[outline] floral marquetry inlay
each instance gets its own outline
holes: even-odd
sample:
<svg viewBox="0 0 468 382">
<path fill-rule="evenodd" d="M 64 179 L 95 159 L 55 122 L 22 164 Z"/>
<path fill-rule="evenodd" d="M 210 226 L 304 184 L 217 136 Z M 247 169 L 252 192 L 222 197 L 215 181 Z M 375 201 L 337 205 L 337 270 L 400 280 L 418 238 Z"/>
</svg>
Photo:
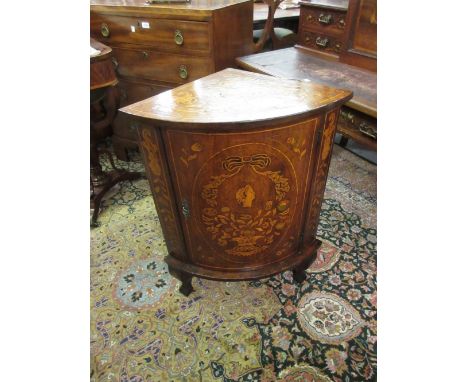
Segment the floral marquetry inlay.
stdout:
<svg viewBox="0 0 468 382">
<path fill-rule="evenodd" d="M 209 234 L 209 244 L 229 255 L 245 257 L 256 255 L 265 251 L 276 244 L 287 230 L 292 218 L 291 204 L 296 196 L 297 188 L 295 181 L 293 168 L 284 170 L 283 158 L 277 158 L 280 154 L 269 148 L 262 152 L 257 152 L 259 148 L 267 148 L 262 144 L 244 144 L 242 149 L 253 155 L 237 156 L 226 156 L 231 152 L 237 152 L 236 148 L 230 148 L 215 156 L 215 164 L 219 171 L 210 176 L 204 176 L 202 169 L 196 186 L 201 192 L 203 202 L 200 209 L 200 217 L 204 228 L 204 232 Z"/>
</svg>

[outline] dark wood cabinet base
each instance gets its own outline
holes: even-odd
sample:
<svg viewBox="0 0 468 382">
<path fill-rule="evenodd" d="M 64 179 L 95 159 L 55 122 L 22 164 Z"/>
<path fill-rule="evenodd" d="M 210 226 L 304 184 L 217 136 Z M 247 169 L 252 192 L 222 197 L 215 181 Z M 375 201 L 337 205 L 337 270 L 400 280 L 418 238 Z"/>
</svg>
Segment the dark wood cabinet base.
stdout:
<svg viewBox="0 0 468 382">
<path fill-rule="evenodd" d="M 165 261 L 168 265 L 170 274 L 179 280 L 182 284 L 179 290 L 183 295 L 187 296 L 194 291 L 191 282 L 193 276 L 208 279 L 222 281 L 241 281 L 265 278 L 287 270 L 293 270 L 293 277 L 296 282 L 301 283 L 305 280 L 306 276 L 305 272 L 315 260 L 317 256 L 317 252 L 322 242 L 315 238 L 313 242 L 302 251 L 298 252 L 294 255 L 289 256 L 282 261 L 240 271 L 232 272 L 228 272 L 224 269 L 211 269 L 191 264 L 185 263 L 170 255 L 165 257 Z"/>
</svg>

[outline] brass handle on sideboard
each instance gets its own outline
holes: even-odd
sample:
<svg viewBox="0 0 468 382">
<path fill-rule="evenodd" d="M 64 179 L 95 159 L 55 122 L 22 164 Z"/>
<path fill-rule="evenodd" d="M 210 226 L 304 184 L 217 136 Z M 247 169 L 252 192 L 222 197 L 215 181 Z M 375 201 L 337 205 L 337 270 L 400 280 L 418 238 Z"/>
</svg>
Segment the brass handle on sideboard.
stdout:
<svg viewBox="0 0 468 382">
<path fill-rule="evenodd" d="M 322 47 L 322 48 L 326 48 L 328 46 L 329 40 L 329 39 L 325 37 L 326 38 L 317 37 L 315 43 L 316 41 L 316 45 Z"/>
<path fill-rule="evenodd" d="M 181 65 L 179 68 L 179 77 L 182 79 L 187 79 L 188 75 L 188 70 L 186 66 L 185 65 Z"/>
<path fill-rule="evenodd" d="M 102 36 L 108 38 L 110 34 L 110 30 L 107 24 L 106 23 L 102 23 L 101 26 L 101 34 Z"/>
<path fill-rule="evenodd" d="M 344 28 L 345 26 L 345 21 L 342 17 L 338 22 L 338 24 L 340 28 Z"/>
<path fill-rule="evenodd" d="M 310 21 L 308 22 L 312 21 L 313 18 L 312 15 L 309 14 L 307 17 L 307 21 Z"/>
<path fill-rule="evenodd" d="M 184 38 L 182 32 L 179 30 L 175 30 L 174 35 L 174 40 L 177 45 L 182 45 L 184 41 Z"/>
<path fill-rule="evenodd" d="M 377 133 L 376 129 L 364 122 L 360 122 L 362 123 L 359 126 L 359 131 L 364 134 L 374 139 L 377 139 Z"/>
<path fill-rule="evenodd" d="M 149 56 L 148 52 L 144 51 L 141 52 L 144 59 L 147 59 Z"/>
<path fill-rule="evenodd" d="M 318 18 L 318 21 L 323 24 L 328 25 L 333 21 L 332 15 L 330 14 L 324 15 L 326 14 L 321 13 Z"/>
<path fill-rule="evenodd" d="M 341 111 L 340 113 L 343 118 L 348 121 L 352 124 L 354 124 L 354 116 L 353 114 L 349 112 Z"/>
</svg>

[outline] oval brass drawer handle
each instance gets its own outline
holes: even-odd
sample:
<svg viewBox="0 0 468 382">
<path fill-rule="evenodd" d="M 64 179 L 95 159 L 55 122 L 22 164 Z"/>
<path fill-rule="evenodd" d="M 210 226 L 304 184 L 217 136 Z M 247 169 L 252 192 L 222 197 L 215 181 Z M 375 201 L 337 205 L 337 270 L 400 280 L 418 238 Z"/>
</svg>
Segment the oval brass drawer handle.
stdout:
<svg viewBox="0 0 468 382">
<path fill-rule="evenodd" d="M 144 59 L 147 59 L 149 56 L 148 52 L 144 51 L 141 52 Z"/>
<path fill-rule="evenodd" d="M 182 45 L 184 41 L 184 38 L 182 32 L 179 30 L 175 30 L 174 35 L 174 40 L 177 45 Z"/>
<path fill-rule="evenodd" d="M 323 24 L 327 25 L 331 23 L 332 23 L 333 19 L 331 14 L 324 15 L 326 14 L 321 13 L 318 18 L 318 21 Z"/>
<path fill-rule="evenodd" d="M 312 21 L 313 18 L 312 15 L 309 14 L 307 17 L 307 21 Z"/>
<path fill-rule="evenodd" d="M 187 79 L 188 77 L 188 70 L 186 66 L 185 65 L 181 65 L 179 68 L 179 77 L 182 79 Z"/>
<path fill-rule="evenodd" d="M 361 122 L 359 126 L 359 131 L 364 134 L 374 139 L 377 139 L 377 133 L 376 129 L 364 122 Z"/>
<path fill-rule="evenodd" d="M 316 41 L 316 45 L 322 47 L 322 48 L 326 48 L 328 46 L 329 40 L 330 39 L 326 38 L 317 37 L 315 43 Z"/>
<path fill-rule="evenodd" d="M 102 23 L 101 26 L 101 35 L 104 37 L 109 37 L 110 33 L 110 30 L 107 24 L 106 23 Z"/>
<path fill-rule="evenodd" d="M 351 112 L 341 111 L 340 113 L 343 118 L 348 121 L 352 124 L 354 124 L 354 116 Z"/>
</svg>

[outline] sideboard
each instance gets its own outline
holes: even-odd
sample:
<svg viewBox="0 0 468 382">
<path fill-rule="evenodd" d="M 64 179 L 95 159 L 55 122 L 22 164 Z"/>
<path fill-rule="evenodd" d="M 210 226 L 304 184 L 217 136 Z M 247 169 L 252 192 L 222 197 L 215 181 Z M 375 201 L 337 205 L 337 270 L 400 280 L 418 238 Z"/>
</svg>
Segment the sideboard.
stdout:
<svg viewBox="0 0 468 382">
<path fill-rule="evenodd" d="M 120 97 L 122 106 L 128 105 L 231 66 L 235 66 L 234 61 L 236 57 L 252 53 L 253 2 L 249 0 L 193 0 L 187 3 L 148 4 L 143 0 L 91 0 L 91 37 L 111 47 L 113 52 L 113 61 L 119 80 Z M 116 154 L 119 159 L 127 160 L 127 148 L 138 148 L 136 127 L 132 118 L 119 112 L 113 126 L 113 141 Z"/>
<path fill-rule="evenodd" d="M 372 150 L 377 150 L 377 37 L 376 33 L 377 13 L 376 0 L 348 0 L 307 0 L 301 1 L 298 45 L 294 47 L 240 57 L 236 61 L 239 67 L 250 71 L 284 78 L 315 82 L 329 86 L 353 90 L 354 97 L 342 107 L 338 124 L 338 132 L 342 135 L 341 144 L 345 146 L 348 138 Z"/>
</svg>

